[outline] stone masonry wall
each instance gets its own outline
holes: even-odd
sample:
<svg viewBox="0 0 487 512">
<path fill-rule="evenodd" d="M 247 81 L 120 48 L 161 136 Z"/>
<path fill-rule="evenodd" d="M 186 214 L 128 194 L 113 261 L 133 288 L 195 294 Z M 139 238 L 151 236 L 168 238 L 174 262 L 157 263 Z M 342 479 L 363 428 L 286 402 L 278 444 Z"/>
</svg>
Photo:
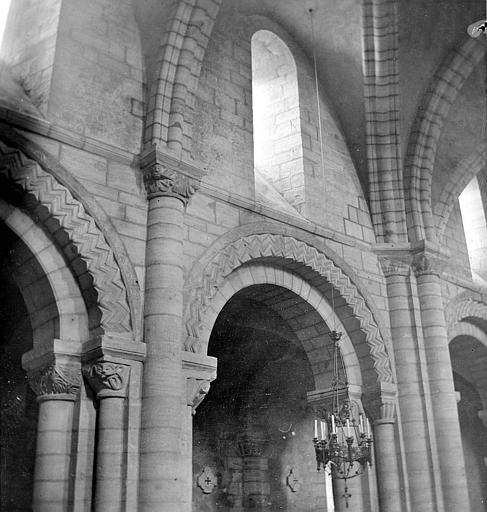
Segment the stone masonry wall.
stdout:
<svg viewBox="0 0 487 512">
<path fill-rule="evenodd" d="M 88 10 L 83 2 L 65 0 L 62 8 L 48 113 L 49 118 L 61 126 L 87 137 L 96 139 L 137 154 L 141 143 L 143 118 L 143 65 L 138 28 L 135 21 L 131 1 L 125 0 L 114 3 L 108 0 L 98 0 L 91 2 Z"/>
<path fill-rule="evenodd" d="M 44 114 L 46 114 L 56 51 L 58 25 L 62 0 L 18 0 L 11 2 L 9 17 L 0 53 L 0 59 L 11 65 L 13 74 L 30 98 L 35 106 Z"/>
</svg>

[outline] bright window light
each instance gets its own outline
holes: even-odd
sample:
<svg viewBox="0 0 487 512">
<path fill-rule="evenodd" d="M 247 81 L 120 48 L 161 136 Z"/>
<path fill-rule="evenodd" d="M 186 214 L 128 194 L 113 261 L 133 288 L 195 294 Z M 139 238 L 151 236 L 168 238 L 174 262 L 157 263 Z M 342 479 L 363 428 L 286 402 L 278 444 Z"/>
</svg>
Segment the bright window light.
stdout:
<svg viewBox="0 0 487 512">
<path fill-rule="evenodd" d="M 3 35 L 9 9 L 11 0 L 0 0 L 0 46 L 1 46 L 3 39 Z"/>
<path fill-rule="evenodd" d="M 464 228 L 466 242 L 472 271 L 485 280 L 487 280 L 487 259 L 486 255 L 487 241 L 487 225 L 478 181 L 476 176 L 465 188 L 459 197 L 459 201 Z"/>
</svg>

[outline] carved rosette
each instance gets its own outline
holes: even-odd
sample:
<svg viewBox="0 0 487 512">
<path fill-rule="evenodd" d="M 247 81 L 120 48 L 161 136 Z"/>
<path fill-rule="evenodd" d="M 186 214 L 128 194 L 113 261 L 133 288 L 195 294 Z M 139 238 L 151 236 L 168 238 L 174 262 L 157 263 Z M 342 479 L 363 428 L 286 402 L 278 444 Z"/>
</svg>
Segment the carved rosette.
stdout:
<svg viewBox="0 0 487 512">
<path fill-rule="evenodd" d="M 53 364 L 44 368 L 30 371 L 28 373 L 29 384 L 39 399 L 58 398 L 66 398 L 75 400 L 78 396 L 82 381 L 80 368 L 76 366 Z"/>
<path fill-rule="evenodd" d="M 129 377 L 130 373 L 130 366 L 110 361 L 101 360 L 88 364 L 83 367 L 83 374 L 92 388 L 96 393 L 98 398 L 111 397 L 126 397 Z"/>
<path fill-rule="evenodd" d="M 161 163 L 156 163 L 144 169 L 144 182 L 147 192 L 149 200 L 158 197 L 175 197 L 179 199 L 186 205 L 191 197 L 199 188 L 199 180 L 188 176 L 177 170 L 172 169 Z"/>
<path fill-rule="evenodd" d="M 197 408 L 204 399 L 208 393 L 210 389 L 210 379 L 199 379 L 191 377 L 187 379 L 187 405 L 192 407 L 192 414 L 194 415 Z"/>
</svg>

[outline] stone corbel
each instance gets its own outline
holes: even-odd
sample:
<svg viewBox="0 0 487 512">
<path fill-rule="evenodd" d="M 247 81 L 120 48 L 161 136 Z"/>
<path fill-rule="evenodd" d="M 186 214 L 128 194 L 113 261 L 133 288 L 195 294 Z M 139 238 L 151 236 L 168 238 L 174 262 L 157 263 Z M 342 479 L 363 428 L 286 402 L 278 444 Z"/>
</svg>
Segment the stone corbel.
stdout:
<svg viewBox="0 0 487 512">
<path fill-rule="evenodd" d="M 192 196 L 199 188 L 201 180 L 205 172 L 196 166 L 187 162 L 181 160 L 172 155 L 156 149 L 153 149 L 141 157 L 141 168 L 143 173 L 144 182 L 149 200 L 158 197 L 175 197 L 181 200 L 186 206 Z"/>
<path fill-rule="evenodd" d="M 211 383 L 216 377 L 216 372 L 217 362 L 216 358 L 199 354 L 183 351 L 182 367 L 186 380 L 186 404 L 192 408 L 192 414 L 194 415 L 197 408 L 204 399 L 209 391 Z"/>
<path fill-rule="evenodd" d="M 82 381 L 81 374 L 80 354 L 81 348 L 79 343 L 55 339 L 48 343 L 38 344 L 33 349 L 22 356 L 22 365 L 27 374 L 29 383 L 39 400 L 74 400 L 78 398 Z"/>
</svg>

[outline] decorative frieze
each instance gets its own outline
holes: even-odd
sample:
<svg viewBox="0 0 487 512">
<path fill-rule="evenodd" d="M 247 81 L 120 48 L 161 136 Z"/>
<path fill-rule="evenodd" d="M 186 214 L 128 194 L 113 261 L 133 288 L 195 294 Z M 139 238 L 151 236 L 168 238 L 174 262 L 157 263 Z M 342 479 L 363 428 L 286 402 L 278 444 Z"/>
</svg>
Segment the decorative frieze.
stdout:
<svg viewBox="0 0 487 512">
<path fill-rule="evenodd" d="M 45 398 L 52 397 L 76 399 L 80 389 L 82 380 L 80 367 L 78 366 L 53 363 L 45 367 L 27 372 L 30 386 L 39 398 Z"/>
</svg>

